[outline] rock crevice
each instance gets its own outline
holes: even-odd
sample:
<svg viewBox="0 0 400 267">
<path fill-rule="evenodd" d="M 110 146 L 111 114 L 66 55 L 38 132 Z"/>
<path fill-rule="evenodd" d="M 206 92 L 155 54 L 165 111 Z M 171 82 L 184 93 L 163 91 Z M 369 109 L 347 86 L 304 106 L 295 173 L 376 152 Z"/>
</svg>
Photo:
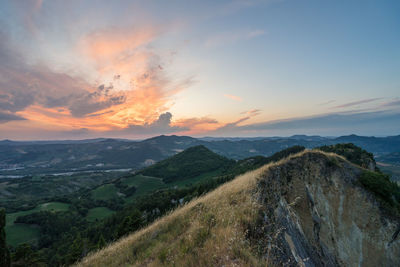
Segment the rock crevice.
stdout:
<svg viewBox="0 0 400 267">
<path fill-rule="evenodd" d="M 264 244 L 258 244 L 259 248 L 271 262 L 279 265 L 284 264 L 290 266 L 400 266 L 400 242 L 398 236 L 400 232 L 399 219 L 385 216 L 372 194 L 357 183 L 359 176 L 363 170 L 339 157 L 316 152 L 307 152 L 302 155 L 290 159 L 286 162 L 269 168 L 259 180 L 259 186 L 258 201 L 264 209 L 262 223 L 256 227 L 264 229 L 259 231 L 252 231 L 258 235 L 253 236 L 254 240 L 264 240 Z"/>
</svg>

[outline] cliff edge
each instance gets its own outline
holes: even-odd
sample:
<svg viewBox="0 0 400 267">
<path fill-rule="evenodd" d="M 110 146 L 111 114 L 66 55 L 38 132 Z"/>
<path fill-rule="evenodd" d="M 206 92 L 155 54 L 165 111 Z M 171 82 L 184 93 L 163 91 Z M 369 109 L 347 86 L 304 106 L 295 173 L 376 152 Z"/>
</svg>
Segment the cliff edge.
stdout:
<svg viewBox="0 0 400 267">
<path fill-rule="evenodd" d="M 354 164 L 337 155 L 319 151 L 306 151 L 290 157 L 277 163 L 269 164 L 259 169 L 240 176 L 202 197 L 192 201 L 145 228 L 126 237 L 83 259 L 78 266 L 225 266 L 400 266 L 400 242 L 398 237 L 400 221 L 395 213 L 391 213 L 380 199 L 360 182 L 361 177 L 368 170 Z"/>
</svg>

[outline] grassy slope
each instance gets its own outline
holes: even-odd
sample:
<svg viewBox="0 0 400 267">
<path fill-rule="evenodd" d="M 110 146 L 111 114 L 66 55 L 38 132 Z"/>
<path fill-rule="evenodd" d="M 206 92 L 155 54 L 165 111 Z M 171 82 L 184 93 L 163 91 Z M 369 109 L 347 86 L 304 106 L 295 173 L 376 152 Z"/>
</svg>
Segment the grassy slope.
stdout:
<svg viewBox="0 0 400 267">
<path fill-rule="evenodd" d="M 166 188 L 188 186 L 220 175 L 229 167 L 233 166 L 235 162 L 219 155 L 202 146 L 194 146 L 169 158 L 144 169 L 133 176 L 123 177 L 118 180 L 122 185 L 130 187 L 134 186 L 137 190 L 130 196 L 125 198 L 115 184 L 111 183 L 105 184 L 98 187 L 91 191 L 92 198 L 96 200 L 108 200 L 114 198 L 122 198 L 129 202 L 133 201 L 137 197 L 159 189 Z"/>
<path fill-rule="evenodd" d="M 114 243 L 110 244 L 104 249 L 91 254 L 78 263 L 77 266 L 158 266 L 162 265 L 173 266 L 269 266 L 268 262 L 257 255 L 246 237 L 246 232 L 251 226 L 256 224 L 256 219 L 261 207 L 255 201 L 257 194 L 257 179 L 272 166 L 281 164 L 295 157 L 301 156 L 305 153 L 321 153 L 331 158 L 339 157 L 345 161 L 344 157 L 331 153 L 319 151 L 304 151 L 275 163 L 268 164 L 258 169 L 239 176 L 230 182 L 226 183 L 204 196 L 194 200 L 163 217 L 147 227 L 132 234 Z"/>
<path fill-rule="evenodd" d="M 5 229 L 6 231 L 7 243 L 13 246 L 23 243 L 30 242 L 34 242 L 38 238 L 39 232 L 39 228 L 34 226 L 23 224 L 13 224 L 17 217 L 26 215 L 31 214 L 35 212 L 42 211 L 64 211 L 68 209 L 69 205 L 65 203 L 57 202 L 51 202 L 45 203 L 39 205 L 35 208 L 30 210 L 17 212 L 13 213 L 6 214 L 6 225 Z"/>
<path fill-rule="evenodd" d="M 130 201 L 139 196 L 144 195 L 149 192 L 165 187 L 165 185 L 163 182 L 161 178 L 154 177 L 141 175 L 142 174 L 139 174 L 134 176 L 123 179 L 122 182 L 123 185 L 127 185 L 130 187 L 134 185 L 137 189 L 134 194 L 130 197 L 128 197 L 128 201 Z"/>
<path fill-rule="evenodd" d="M 182 266 L 264 266 L 269 263 L 255 255 L 246 237 L 246 231 L 249 225 L 253 225 L 260 209 L 254 198 L 258 177 L 270 167 L 289 159 L 285 159 L 276 163 L 270 163 L 256 170 L 246 173 L 223 185 L 206 195 L 190 202 L 184 206 L 163 217 L 147 227 L 115 242 L 104 249 L 90 255 L 81 261 L 77 266 L 157 266 L 161 265 Z M 328 155 L 332 153 L 316 152 L 302 152 L 290 157 L 300 156 L 304 153 L 323 153 Z"/>
<path fill-rule="evenodd" d="M 230 263 L 241 254 L 240 265 L 256 266 L 259 261 L 250 253 L 250 247 L 246 246 L 242 226 L 254 220 L 257 209 L 249 192 L 254 186 L 256 178 L 263 169 L 259 169 L 243 175 L 224 185 L 207 195 L 191 202 L 152 224 L 148 227 L 133 234 L 84 259 L 78 266 L 124 266 L 128 264 L 155 266 L 172 262 L 177 266 L 205 266 L 222 265 Z"/>
<path fill-rule="evenodd" d="M 89 210 L 87 215 L 86 218 L 88 221 L 92 222 L 97 220 L 101 220 L 115 213 L 115 211 L 113 211 L 106 207 L 97 207 Z"/>
<path fill-rule="evenodd" d="M 118 196 L 118 192 L 119 192 L 115 185 L 111 184 L 107 184 L 100 186 L 95 189 L 91 192 L 93 199 L 98 200 L 106 200 L 119 197 Z"/>
</svg>

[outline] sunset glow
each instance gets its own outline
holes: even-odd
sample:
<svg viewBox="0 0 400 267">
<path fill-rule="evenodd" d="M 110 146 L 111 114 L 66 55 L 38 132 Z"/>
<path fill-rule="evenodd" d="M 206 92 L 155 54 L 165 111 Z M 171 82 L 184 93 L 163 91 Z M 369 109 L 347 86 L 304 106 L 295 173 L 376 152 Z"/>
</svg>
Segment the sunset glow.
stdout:
<svg viewBox="0 0 400 267">
<path fill-rule="evenodd" d="M 358 1 L 323 3 L 319 1 L 227 1 L 190 1 L 169 3 L 162 1 L 30 1 L 5 1 L 1 2 L 0 61 L 0 139 L 76 139 L 102 137 L 141 138 L 162 134 L 184 134 L 198 136 L 265 136 L 315 133 L 325 135 L 356 133 L 388 135 L 398 133 L 400 126 L 395 125 L 400 117 L 400 37 L 398 33 L 400 5 L 394 0 L 381 5 L 376 2 L 366 3 Z M 323 123 L 333 116 L 337 119 L 333 128 Z M 387 121 L 381 133 L 372 126 Z"/>
</svg>

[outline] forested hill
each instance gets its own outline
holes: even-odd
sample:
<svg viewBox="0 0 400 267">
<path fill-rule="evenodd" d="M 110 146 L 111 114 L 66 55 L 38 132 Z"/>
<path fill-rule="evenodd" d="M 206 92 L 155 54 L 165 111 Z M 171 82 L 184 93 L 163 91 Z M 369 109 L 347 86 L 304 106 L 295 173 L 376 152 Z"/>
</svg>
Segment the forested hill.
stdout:
<svg viewBox="0 0 400 267">
<path fill-rule="evenodd" d="M 293 147 L 277 153 L 270 157 L 258 156 L 238 161 L 230 160 L 213 152 L 202 146 L 196 146 L 183 151 L 172 157 L 153 166 L 145 168 L 141 173 L 127 174 L 89 189 L 79 191 L 69 195 L 49 197 L 29 201 L 29 206 L 24 206 L 23 210 L 7 214 L 7 223 L 6 227 L 7 239 L 12 248 L 11 252 L 13 261 L 22 263 L 26 266 L 42 266 L 35 263 L 53 266 L 59 266 L 71 264 L 87 253 L 102 247 L 106 244 L 150 223 L 164 214 L 194 198 L 198 197 L 241 174 L 259 167 L 269 162 L 276 161 L 303 150 L 305 147 Z M 34 184 L 42 183 L 38 180 L 30 181 Z M 22 241 L 30 243 L 30 245 L 21 244 Z M 9 206 L 13 203 L 3 202 Z M 20 207 L 23 200 L 18 201 Z M 14 179 L 15 183 L 21 179 Z"/>
<path fill-rule="evenodd" d="M 214 171 L 218 169 L 222 171 L 226 171 L 235 164 L 235 160 L 230 160 L 211 151 L 202 145 L 191 147 L 184 151 L 157 163 L 139 172 L 138 174 L 142 174 L 148 176 L 158 177 L 162 178 L 164 182 L 169 183 L 174 181 L 192 178 L 201 174 Z"/>
<path fill-rule="evenodd" d="M 348 161 L 344 157 L 317 150 L 301 152 L 277 163 L 266 165 L 256 170 L 237 177 L 208 194 L 194 200 L 143 229 L 132 234 L 84 258 L 77 266 L 168 266 L 172 263 L 177 266 L 376 266 L 399 266 L 400 241 L 398 236 L 400 219 L 400 188 L 380 172 L 371 171 Z M 354 162 L 364 159 L 365 154 L 356 149 L 352 158 Z M 348 152 L 354 148 L 337 146 L 329 149 Z"/>
<path fill-rule="evenodd" d="M 141 141 L 135 141 L 115 139 L 101 139 L 74 141 L 21 142 L 8 141 L 0 141 L 0 175 L 13 175 L 36 174 L 92 170 L 103 170 L 127 168 L 138 170 L 151 164 L 167 158 L 192 146 L 202 145 L 214 152 L 225 157 L 238 160 L 259 155 L 268 156 L 283 149 L 297 145 L 312 148 L 324 145 L 331 145 L 339 143 L 352 143 L 384 159 L 384 155 L 400 151 L 400 136 L 384 137 L 365 137 L 353 135 L 333 138 L 297 135 L 290 137 L 258 138 L 233 138 L 229 139 L 213 138 L 198 139 L 185 136 L 160 136 Z"/>
</svg>

